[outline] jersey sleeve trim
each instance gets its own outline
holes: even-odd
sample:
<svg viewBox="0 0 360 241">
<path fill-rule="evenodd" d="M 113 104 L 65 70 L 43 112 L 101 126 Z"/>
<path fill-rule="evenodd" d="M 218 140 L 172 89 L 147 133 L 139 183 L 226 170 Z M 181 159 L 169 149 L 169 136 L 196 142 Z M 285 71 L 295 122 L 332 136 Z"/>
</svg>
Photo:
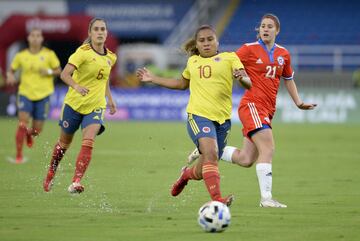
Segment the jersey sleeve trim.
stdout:
<svg viewBox="0 0 360 241">
<path fill-rule="evenodd" d="M 75 69 L 79 69 L 78 68 L 76 65 L 69 62 L 67 63 L 70 65 L 72 65 Z"/>
<path fill-rule="evenodd" d="M 292 80 L 294 76 L 294 71 L 293 71 L 291 76 L 289 77 L 282 76 L 284 80 Z"/>
<path fill-rule="evenodd" d="M 182 78 L 190 81 L 190 78 L 183 77 L 185 76 L 183 75 L 182 74 Z"/>
</svg>

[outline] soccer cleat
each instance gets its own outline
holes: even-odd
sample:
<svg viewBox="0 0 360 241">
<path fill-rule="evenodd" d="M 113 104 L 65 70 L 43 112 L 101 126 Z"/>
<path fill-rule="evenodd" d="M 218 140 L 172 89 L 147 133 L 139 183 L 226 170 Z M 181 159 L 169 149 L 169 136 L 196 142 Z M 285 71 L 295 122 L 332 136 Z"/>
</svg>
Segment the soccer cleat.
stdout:
<svg viewBox="0 0 360 241">
<path fill-rule="evenodd" d="M 55 175 L 55 172 L 49 170 L 45 179 L 43 183 L 43 188 L 45 192 L 49 192 L 51 189 L 53 184 L 53 180 Z"/>
<path fill-rule="evenodd" d="M 194 148 L 196 149 L 194 150 L 189 154 L 188 159 L 187 161 L 188 165 L 192 164 L 193 162 L 199 158 L 200 154 L 198 148 Z"/>
<path fill-rule="evenodd" d="M 187 184 L 188 182 L 188 180 L 185 180 L 183 177 L 183 176 L 185 172 L 188 168 L 186 166 L 181 169 L 181 174 L 177 181 L 173 184 L 171 191 L 171 195 L 174 196 L 175 196 L 179 195 Z"/>
<path fill-rule="evenodd" d="M 281 203 L 273 199 L 262 199 L 260 202 L 260 207 L 264 207 L 277 208 L 287 208 L 287 205 Z"/>
<path fill-rule="evenodd" d="M 27 132 L 26 135 L 26 145 L 30 148 L 32 147 L 34 143 L 33 136 L 31 133 Z"/>
<path fill-rule="evenodd" d="M 84 190 L 84 186 L 83 186 L 78 182 L 73 182 L 68 188 L 68 192 L 73 194 L 77 193 L 79 194 L 83 192 Z"/>
<path fill-rule="evenodd" d="M 17 155 L 15 161 L 16 164 L 20 164 L 24 163 L 24 159 L 22 155 Z"/>
<path fill-rule="evenodd" d="M 231 194 L 227 196 L 228 197 L 217 199 L 219 200 L 214 200 L 217 201 L 224 203 L 226 206 L 230 207 L 235 198 L 234 195 Z"/>
</svg>

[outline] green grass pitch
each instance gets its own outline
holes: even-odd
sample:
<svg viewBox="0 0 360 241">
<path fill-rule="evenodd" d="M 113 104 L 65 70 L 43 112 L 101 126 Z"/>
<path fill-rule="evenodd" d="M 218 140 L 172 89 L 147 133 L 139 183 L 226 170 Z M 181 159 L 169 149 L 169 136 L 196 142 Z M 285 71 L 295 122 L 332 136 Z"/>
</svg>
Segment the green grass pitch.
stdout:
<svg viewBox="0 0 360 241">
<path fill-rule="evenodd" d="M 273 193 L 275 198 L 288 205 L 288 209 L 263 209 L 258 207 L 259 197 L 258 185 L 254 167 L 247 169 L 223 162 L 219 164 L 222 191 L 224 195 L 232 193 L 237 197 L 231 208 L 232 218 L 231 226 L 222 234 L 205 234 L 197 224 L 197 212 L 199 207 L 210 199 L 202 181 L 192 181 L 178 198 L 170 197 L 170 186 L 177 178 L 186 156 L 193 149 L 193 145 L 187 135 L 185 123 L 146 122 L 108 122 L 106 132 L 97 138 L 92 160 L 83 182 L 86 191 L 79 195 L 70 195 L 66 190 L 71 181 L 76 157 L 80 147 L 80 131 L 77 135 L 58 171 L 52 191 L 48 193 L 43 193 L 42 184 L 53 147 L 60 132 L 56 122 L 47 122 L 43 134 L 37 139 L 33 149 L 25 149 L 24 154 L 30 159 L 27 163 L 19 165 L 9 163 L 6 158 L 14 155 L 14 138 L 17 119 L 0 119 L 0 241 L 106 241 L 110 240 L 135 241 L 167 241 L 171 240 L 188 241 L 198 240 L 255 241 L 265 240 L 278 241 L 355 241 L 360 239 L 360 125 L 346 125 L 274 124 L 274 133 L 276 144 L 276 151 L 273 163 Z M 242 139 L 239 125 L 233 125 L 229 144 L 240 146 Z"/>
</svg>

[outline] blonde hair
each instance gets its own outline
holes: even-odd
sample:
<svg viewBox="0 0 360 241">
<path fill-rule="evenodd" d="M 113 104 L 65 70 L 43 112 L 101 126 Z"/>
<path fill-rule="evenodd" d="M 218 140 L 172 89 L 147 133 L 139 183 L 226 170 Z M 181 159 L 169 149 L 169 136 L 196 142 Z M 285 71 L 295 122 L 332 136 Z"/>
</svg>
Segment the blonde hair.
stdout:
<svg viewBox="0 0 360 241">
<path fill-rule="evenodd" d="M 88 29 L 88 33 L 90 32 L 93 25 L 96 21 L 102 21 L 106 24 L 105 25 L 107 29 L 107 25 L 105 19 L 96 17 L 94 18 L 89 22 Z M 86 44 L 91 43 L 91 38 L 89 35 L 83 42 L 83 44 Z"/>
<path fill-rule="evenodd" d="M 260 38 L 259 31 L 261 23 L 264 20 L 262 19 L 268 18 L 273 20 L 278 31 L 280 31 L 280 23 L 279 18 L 275 15 L 271 13 L 267 13 L 263 15 L 259 24 L 260 25 L 256 27 L 255 30 L 257 33 L 257 39 L 259 39 Z"/>
<path fill-rule="evenodd" d="M 184 52 L 185 52 L 190 56 L 194 55 L 198 55 L 200 54 L 199 51 L 196 46 L 196 42 L 198 35 L 199 32 L 203 30 L 208 29 L 214 32 L 215 35 L 216 33 L 216 32 L 214 28 L 210 25 L 201 25 L 196 31 L 194 35 L 191 39 L 188 40 L 184 43 L 182 48 Z"/>
</svg>

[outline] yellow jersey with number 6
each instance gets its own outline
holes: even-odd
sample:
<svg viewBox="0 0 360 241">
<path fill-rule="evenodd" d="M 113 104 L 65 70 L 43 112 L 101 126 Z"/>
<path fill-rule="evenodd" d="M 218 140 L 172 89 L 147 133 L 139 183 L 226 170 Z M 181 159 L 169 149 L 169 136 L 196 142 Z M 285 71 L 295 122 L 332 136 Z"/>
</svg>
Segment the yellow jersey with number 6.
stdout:
<svg viewBox="0 0 360 241">
<path fill-rule="evenodd" d="M 87 95 L 83 96 L 71 87 L 70 86 L 65 97 L 64 103 L 69 105 L 74 110 L 82 114 L 88 114 L 99 108 L 106 108 L 106 101 L 105 94 L 107 82 L 109 78 L 111 70 L 115 63 L 117 58 L 114 53 L 107 49 L 103 55 L 95 51 L 90 44 L 84 44 L 77 49 L 69 58 L 68 63 L 72 65 L 76 68 L 72 77 L 75 82 L 81 86 L 86 87 L 89 91 Z"/>
<path fill-rule="evenodd" d="M 186 111 L 189 113 L 204 117 L 222 124 L 227 120 L 231 118 L 232 104 L 233 69 L 242 69 L 244 68 L 240 60 L 234 52 L 223 52 L 211 57 L 205 58 L 198 55 L 194 55 L 189 58 L 185 69 L 182 74 L 184 78 L 190 80 L 190 96 Z"/>
</svg>

